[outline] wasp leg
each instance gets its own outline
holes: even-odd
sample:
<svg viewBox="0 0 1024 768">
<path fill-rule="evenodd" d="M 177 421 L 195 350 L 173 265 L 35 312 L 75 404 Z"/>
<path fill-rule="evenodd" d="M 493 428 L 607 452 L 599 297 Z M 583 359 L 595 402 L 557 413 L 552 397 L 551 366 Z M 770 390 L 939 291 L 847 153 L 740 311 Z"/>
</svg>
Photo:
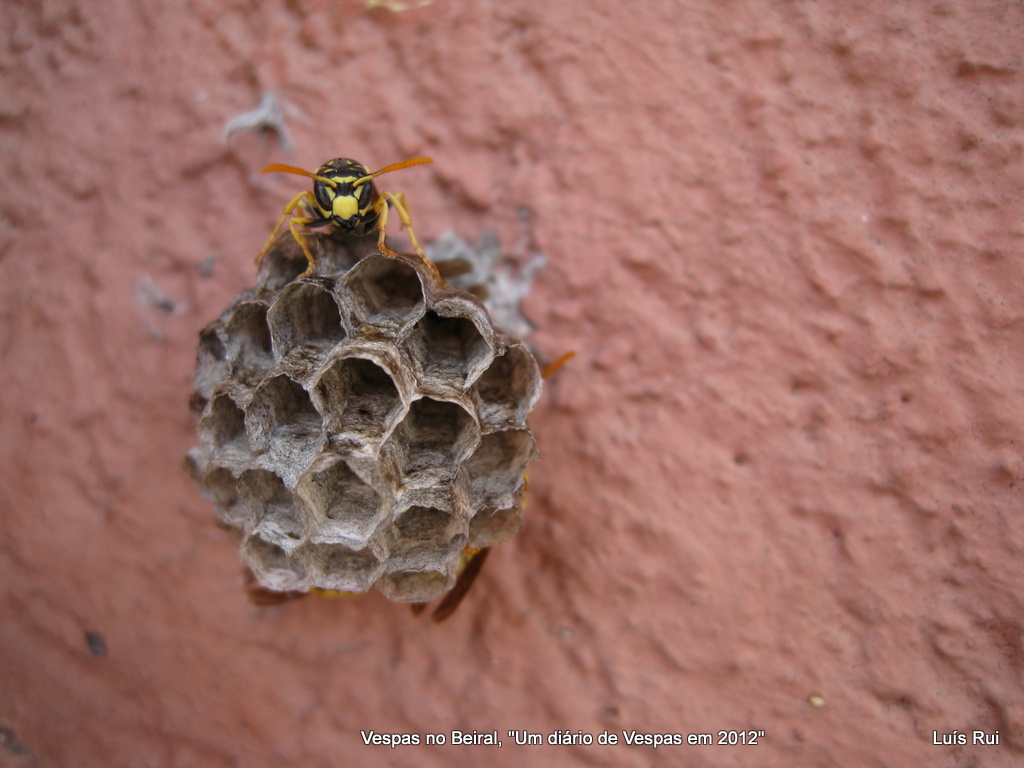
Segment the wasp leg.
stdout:
<svg viewBox="0 0 1024 768">
<path fill-rule="evenodd" d="M 308 276 L 313 272 L 315 265 L 315 260 L 310 251 L 307 243 L 304 231 L 299 229 L 300 226 L 304 226 L 316 221 L 307 217 L 292 217 L 290 224 L 290 229 L 294 238 L 300 245 L 308 261 L 308 266 L 306 270 L 297 277 L 300 278 Z"/>
<path fill-rule="evenodd" d="M 437 267 L 424 253 L 413 230 L 411 218 L 406 203 L 404 194 L 400 192 L 390 192 L 384 191 L 379 194 L 378 200 L 374 207 L 378 212 L 379 241 L 378 246 L 381 251 L 387 255 L 393 257 L 395 253 L 385 246 L 386 225 L 389 201 L 393 206 L 398 214 L 403 226 L 407 229 L 413 248 L 424 264 L 428 266 L 443 285 L 444 281 Z"/>
<path fill-rule="evenodd" d="M 559 369 L 570 359 L 575 356 L 576 352 L 574 351 L 570 351 L 565 353 L 555 360 L 547 365 L 542 371 L 541 374 L 542 379 L 546 379 Z"/>
<path fill-rule="evenodd" d="M 389 194 L 382 192 L 378 197 L 372 208 L 377 213 L 378 217 L 376 225 L 379 233 L 378 247 L 381 252 L 391 258 L 396 256 L 395 252 L 388 248 L 385 243 L 387 218 L 389 209 L 388 204 Z"/>
<path fill-rule="evenodd" d="M 310 224 L 316 220 L 311 218 L 291 215 L 304 203 L 309 208 L 313 203 L 312 192 L 306 191 L 295 196 L 284 209 L 282 215 L 263 248 L 257 255 L 255 261 L 257 266 L 261 264 L 285 221 L 291 217 L 289 224 L 293 236 L 301 247 L 309 263 L 308 270 L 299 277 L 308 275 L 312 272 L 315 261 L 298 226 Z"/>
<path fill-rule="evenodd" d="M 411 218 L 404 193 L 400 192 L 383 192 L 382 196 L 388 199 L 395 208 L 403 225 L 407 230 L 414 250 L 425 260 L 427 259 L 419 243 L 412 226 Z"/>
</svg>

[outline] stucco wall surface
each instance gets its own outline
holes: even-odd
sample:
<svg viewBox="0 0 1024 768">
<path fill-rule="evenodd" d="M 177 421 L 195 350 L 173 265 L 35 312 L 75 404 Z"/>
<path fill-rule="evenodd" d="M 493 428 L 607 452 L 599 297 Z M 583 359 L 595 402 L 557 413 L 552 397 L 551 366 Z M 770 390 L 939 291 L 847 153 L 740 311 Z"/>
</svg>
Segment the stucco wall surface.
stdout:
<svg viewBox="0 0 1024 768">
<path fill-rule="evenodd" d="M 0 6 L 0 516 L 0 766 L 543 766 L 1011 766 L 1024 764 L 1024 261 L 1024 9 L 1018 2 L 560 2 L 443 0 L 401 12 L 357 2 L 10 2 Z M 437 627 L 378 595 L 259 608 L 246 602 L 237 554 L 181 465 L 196 435 L 188 404 L 197 331 L 253 278 L 252 259 L 301 179 L 259 176 L 265 162 L 315 166 L 340 154 L 378 167 L 421 153 L 437 162 L 380 179 L 407 194 L 419 237 L 430 240 L 452 227 L 469 240 L 494 227 L 509 251 L 539 249 L 550 259 L 524 309 L 540 330 L 531 339 L 549 358 L 574 349 L 578 355 L 550 381 L 532 421 L 543 459 L 533 467 L 526 525 L 514 541 L 497 549 L 467 603 Z M 365 746 L 359 730 L 414 734 L 498 730 L 503 746 Z M 680 734 L 764 730 L 756 746 L 626 746 L 621 733 Z M 276 93 L 293 150 L 285 153 L 279 132 L 242 131 L 221 142 L 226 121 L 257 106 L 265 92 Z M 618 733 L 615 746 L 515 746 L 509 730 Z M 977 728 L 999 744 L 954 743 Z"/>
</svg>

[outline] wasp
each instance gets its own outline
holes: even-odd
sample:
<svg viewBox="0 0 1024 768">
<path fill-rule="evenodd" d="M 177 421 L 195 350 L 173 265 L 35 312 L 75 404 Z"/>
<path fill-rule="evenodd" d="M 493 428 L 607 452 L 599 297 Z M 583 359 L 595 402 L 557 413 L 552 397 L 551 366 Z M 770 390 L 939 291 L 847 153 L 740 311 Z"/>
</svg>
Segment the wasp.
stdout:
<svg viewBox="0 0 1024 768">
<path fill-rule="evenodd" d="M 275 163 L 264 166 L 262 173 L 280 172 L 309 177 L 314 180 L 312 191 L 301 192 L 289 202 L 266 244 L 256 258 L 256 264 L 261 263 L 284 223 L 288 219 L 291 233 L 302 249 L 308 261 L 309 267 L 300 277 L 309 276 L 313 271 L 316 262 L 306 242 L 305 230 L 332 225 L 344 232 L 359 236 L 377 231 L 379 235 L 378 247 L 382 253 L 393 258 L 396 254 L 385 246 L 385 234 L 389 203 L 394 208 L 408 232 L 413 248 L 426 264 L 433 266 L 422 250 L 414 233 L 404 194 L 400 192 L 378 192 L 373 182 L 376 177 L 386 173 L 433 162 L 432 158 L 420 156 L 390 165 L 373 172 L 357 161 L 346 158 L 336 158 L 328 161 L 312 172 L 290 165 Z"/>
</svg>

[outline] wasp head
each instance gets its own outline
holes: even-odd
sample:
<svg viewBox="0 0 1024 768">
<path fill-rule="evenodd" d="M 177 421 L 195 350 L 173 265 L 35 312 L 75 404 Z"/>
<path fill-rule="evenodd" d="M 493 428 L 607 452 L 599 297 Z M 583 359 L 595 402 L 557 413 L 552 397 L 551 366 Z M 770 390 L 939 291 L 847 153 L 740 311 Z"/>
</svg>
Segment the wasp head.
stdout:
<svg viewBox="0 0 1024 768">
<path fill-rule="evenodd" d="M 316 171 L 314 178 L 313 195 L 323 217 L 344 231 L 350 232 L 369 223 L 367 216 L 371 211 L 376 192 L 368 170 L 365 166 L 353 160 L 345 158 L 337 158 L 327 162 Z"/>
</svg>

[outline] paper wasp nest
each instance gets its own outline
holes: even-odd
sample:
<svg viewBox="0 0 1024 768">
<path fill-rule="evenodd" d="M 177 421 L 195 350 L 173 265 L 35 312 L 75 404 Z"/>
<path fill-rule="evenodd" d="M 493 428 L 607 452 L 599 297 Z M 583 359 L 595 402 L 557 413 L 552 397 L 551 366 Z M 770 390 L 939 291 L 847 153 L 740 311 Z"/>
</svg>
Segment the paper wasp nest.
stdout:
<svg viewBox="0 0 1024 768">
<path fill-rule="evenodd" d="M 318 588 L 359 592 L 377 588 L 393 601 L 426 602 L 452 588 L 463 548 L 492 546 L 510 538 L 520 527 L 525 468 L 538 451 L 525 419 L 541 393 L 541 378 L 534 357 L 522 342 L 496 329 L 478 298 L 440 282 L 429 267 L 412 257 L 388 258 L 374 252 L 375 238 L 357 239 L 336 234 L 315 236 L 311 245 L 319 251 L 316 274 L 296 281 L 306 262 L 292 237 L 280 238 L 264 260 L 256 287 L 239 294 L 221 316 L 201 331 L 191 406 L 198 417 L 199 444 L 188 453 L 187 464 L 203 491 L 214 503 L 217 520 L 238 537 L 241 557 L 263 587 L 280 592 Z"/>
</svg>

